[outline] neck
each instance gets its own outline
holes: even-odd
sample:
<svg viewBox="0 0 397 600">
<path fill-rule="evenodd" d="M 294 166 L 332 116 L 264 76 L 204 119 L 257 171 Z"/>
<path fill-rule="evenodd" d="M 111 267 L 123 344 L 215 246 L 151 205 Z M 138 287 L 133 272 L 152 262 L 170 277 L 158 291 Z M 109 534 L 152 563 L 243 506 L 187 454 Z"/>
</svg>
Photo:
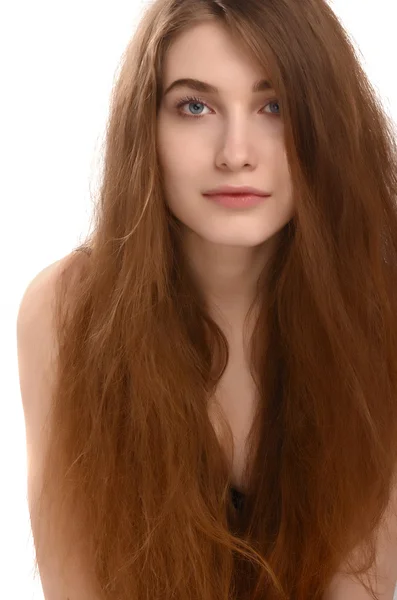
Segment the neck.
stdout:
<svg viewBox="0 0 397 600">
<path fill-rule="evenodd" d="M 230 246 L 216 244 L 202 238 L 193 232 L 187 232 L 184 237 L 183 244 L 194 278 L 202 291 L 209 305 L 213 305 L 233 317 L 244 316 L 256 296 L 258 280 L 267 262 L 271 249 L 268 242 L 256 247 Z"/>
</svg>

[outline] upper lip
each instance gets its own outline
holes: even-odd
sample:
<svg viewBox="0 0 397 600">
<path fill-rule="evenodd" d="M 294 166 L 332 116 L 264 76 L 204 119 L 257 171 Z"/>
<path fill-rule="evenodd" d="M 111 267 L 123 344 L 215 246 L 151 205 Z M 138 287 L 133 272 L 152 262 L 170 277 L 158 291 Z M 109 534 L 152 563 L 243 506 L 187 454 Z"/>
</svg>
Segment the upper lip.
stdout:
<svg viewBox="0 0 397 600">
<path fill-rule="evenodd" d="M 209 190 L 204 193 L 206 195 L 234 194 L 246 194 L 262 196 L 270 196 L 270 193 L 264 191 L 259 189 L 247 186 L 220 186 L 220 187 Z"/>
</svg>

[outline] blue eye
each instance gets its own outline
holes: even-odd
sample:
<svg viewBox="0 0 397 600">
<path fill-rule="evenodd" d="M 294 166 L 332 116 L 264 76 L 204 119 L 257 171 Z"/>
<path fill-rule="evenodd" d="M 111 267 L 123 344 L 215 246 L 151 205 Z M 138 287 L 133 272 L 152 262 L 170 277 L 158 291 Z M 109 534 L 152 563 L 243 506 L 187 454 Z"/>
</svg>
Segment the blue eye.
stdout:
<svg viewBox="0 0 397 600">
<path fill-rule="evenodd" d="M 194 104 L 192 103 L 199 104 L 205 106 L 209 108 L 207 104 L 201 99 L 197 97 L 187 96 L 186 98 L 180 99 L 176 105 L 179 114 L 184 117 L 191 118 L 201 118 L 206 115 L 199 114 L 201 115 L 188 114 L 180 110 L 187 104 Z M 266 108 L 271 105 L 276 105 L 280 107 L 280 103 L 276 99 L 270 101 L 266 104 L 264 108 Z M 277 117 L 281 115 L 276 113 L 271 115 Z"/>
</svg>

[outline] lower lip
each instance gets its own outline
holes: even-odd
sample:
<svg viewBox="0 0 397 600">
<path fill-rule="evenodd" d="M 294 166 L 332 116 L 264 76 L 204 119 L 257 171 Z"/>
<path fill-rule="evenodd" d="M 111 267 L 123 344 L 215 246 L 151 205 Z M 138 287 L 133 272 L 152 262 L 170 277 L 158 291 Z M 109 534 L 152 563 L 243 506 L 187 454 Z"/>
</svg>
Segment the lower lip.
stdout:
<svg viewBox="0 0 397 600">
<path fill-rule="evenodd" d="M 247 195 L 240 195 L 204 195 L 209 199 L 216 203 L 229 208 L 237 208 L 241 209 L 253 207 L 258 205 L 262 203 L 269 196 Z"/>
</svg>

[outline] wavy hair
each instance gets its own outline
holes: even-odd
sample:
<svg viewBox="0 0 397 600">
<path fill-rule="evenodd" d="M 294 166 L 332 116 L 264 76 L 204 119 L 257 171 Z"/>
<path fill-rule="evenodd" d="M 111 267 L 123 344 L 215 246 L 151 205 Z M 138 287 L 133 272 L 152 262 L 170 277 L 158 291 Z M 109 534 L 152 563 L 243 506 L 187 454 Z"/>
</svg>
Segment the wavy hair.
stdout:
<svg viewBox="0 0 397 600">
<path fill-rule="evenodd" d="M 395 132 L 377 94 L 364 73 L 348 35 L 325 0 L 155 0 L 146 9 L 122 59 L 114 88 L 107 127 L 102 178 L 94 213 L 94 225 L 59 279 L 54 316 L 58 346 L 40 510 L 44 519 L 51 519 L 51 545 L 73 552 L 70 519 L 77 519 L 100 591 L 105 599 L 195 600 L 268 599 L 319 600 L 334 574 L 344 565 L 374 594 L 365 577 L 374 566 L 376 535 L 388 512 L 396 477 L 397 445 L 397 169 Z M 251 369 L 261 395 L 249 437 L 246 496 L 241 512 L 235 509 L 230 498 L 230 457 L 209 419 L 208 404 L 227 365 L 229 351 L 225 333 L 210 317 L 205 300 L 191 277 L 180 243 L 180 227 L 166 206 L 164 184 L 156 149 L 156 122 L 162 91 L 162 70 L 166 51 L 181 32 L 204 21 L 220 22 L 270 75 L 281 104 L 296 214 L 281 233 L 279 245 L 258 282 L 259 311 L 252 339 Z M 36 566 L 47 549 L 35 538 Z M 232 433 L 224 419 L 224 440 Z M 352 562 L 358 547 L 361 561 Z"/>
</svg>

